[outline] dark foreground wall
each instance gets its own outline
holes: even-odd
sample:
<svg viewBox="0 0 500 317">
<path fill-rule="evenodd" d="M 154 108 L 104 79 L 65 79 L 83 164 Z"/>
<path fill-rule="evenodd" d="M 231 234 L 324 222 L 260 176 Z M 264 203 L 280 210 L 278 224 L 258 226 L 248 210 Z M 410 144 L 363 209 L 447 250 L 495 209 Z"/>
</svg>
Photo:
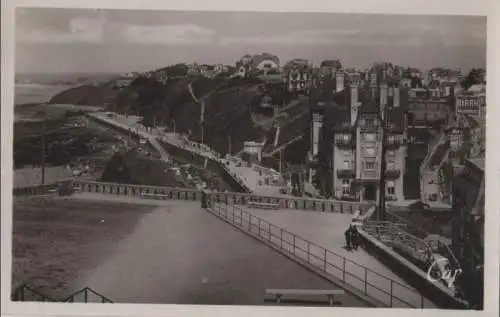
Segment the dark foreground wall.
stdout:
<svg viewBox="0 0 500 317">
<path fill-rule="evenodd" d="M 434 304 L 440 308 L 451 309 L 467 309 L 466 304 L 440 289 L 436 283 L 429 281 L 426 277 L 426 272 L 423 272 L 410 262 L 398 255 L 395 251 L 384 245 L 379 241 L 360 229 L 360 235 L 362 239 L 364 247 L 371 255 L 376 257 L 381 262 L 395 272 L 409 284 L 420 292 L 425 297 L 431 299 Z"/>
</svg>

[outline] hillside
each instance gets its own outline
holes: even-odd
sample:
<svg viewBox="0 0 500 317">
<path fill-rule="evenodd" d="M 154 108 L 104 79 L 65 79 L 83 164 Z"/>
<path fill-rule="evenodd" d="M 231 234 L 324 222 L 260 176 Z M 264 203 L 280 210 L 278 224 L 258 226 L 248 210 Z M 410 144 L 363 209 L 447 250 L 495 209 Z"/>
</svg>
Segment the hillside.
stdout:
<svg viewBox="0 0 500 317">
<path fill-rule="evenodd" d="M 279 86 L 267 84 L 258 79 L 231 78 L 226 76 L 218 76 L 211 78 L 200 76 L 177 76 L 164 81 L 157 80 L 156 73 L 166 69 L 162 69 L 152 73 L 150 77 L 142 76 L 133 79 L 127 87 L 117 88 L 112 81 L 99 86 L 82 86 L 65 91 L 52 98 L 51 102 L 81 104 L 103 105 L 110 111 L 141 115 L 144 119 L 142 124 L 163 126 L 172 131 L 175 127 L 176 132 L 187 134 L 191 140 L 202 141 L 202 126 L 204 130 L 204 142 L 219 152 L 224 154 L 231 148 L 231 153 L 239 153 L 243 148 L 243 141 L 266 141 L 266 150 L 273 157 L 280 148 L 284 148 L 287 158 L 291 156 L 293 161 L 302 161 L 301 156 L 305 155 L 304 145 L 299 145 L 300 150 L 287 151 L 286 148 L 290 146 L 296 147 L 308 126 L 308 104 L 307 99 L 296 100 Z M 261 107 L 262 98 L 267 95 L 271 96 L 273 104 L 278 104 L 282 109 L 277 115 L 273 114 L 272 108 Z M 275 126 L 278 121 L 281 127 L 277 148 L 274 148 Z M 204 124 L 201 125 L 201 100 L 205 100 Z M 295 152 L 298 158 L 293 158 Z"/>
<path fill-rule="evenodd" d="M 118 90 L 114 89 L 112 83 L 104 83 L 106 84 L 94 85 L 82 85 L 77 87 L 71 88 L 53 96 L 48 103 L 51 104 L 72 104 L 77 105 L 100 106 L 106 106 L 114 101 L 118 93 Z"/>
</svg>

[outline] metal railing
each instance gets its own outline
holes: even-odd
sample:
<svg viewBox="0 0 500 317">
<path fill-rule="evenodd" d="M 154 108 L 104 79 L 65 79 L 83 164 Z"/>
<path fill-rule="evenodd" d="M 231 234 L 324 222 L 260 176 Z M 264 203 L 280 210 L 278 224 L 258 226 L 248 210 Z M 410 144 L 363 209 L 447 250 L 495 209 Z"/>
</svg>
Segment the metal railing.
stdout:
<svg viewBox="0 0 500 317">
<path fill-rule="evenodd" d="M 72 302 L 95 303 L 113 303 L 113 301 L 105 296 L 100 294 L 94 290 L 89 287 L 86 287 L 80 290 L 73 293 L 66 297 L 61 299 L 57 299 L 53 297 L 48 295 L 41 291 L 27 284 L 22 284 L 13 291 L 12 296 L 12 301 L 20 301 L 43 302 Z"/>
<path fill-rule="evenodd" d="M 418 291 L 348 259 L 315 243 L 294 234 L 287 230 L 258 217 L 234 205 L 211 202 L 209 211 L 229 223 L 258 238 L 262 241 L 281 250 L 291 256 L 296 260 L 306 265 L 322 272 L 325 276 L 330 277 L 332 282 L 336 283 L 340 281 L 359 291 L 363 294 L 378 301 L 385 306 L 407 308 L 414 308 L 435 307 L 432 303 L 428 302 Z"/>
</svg>

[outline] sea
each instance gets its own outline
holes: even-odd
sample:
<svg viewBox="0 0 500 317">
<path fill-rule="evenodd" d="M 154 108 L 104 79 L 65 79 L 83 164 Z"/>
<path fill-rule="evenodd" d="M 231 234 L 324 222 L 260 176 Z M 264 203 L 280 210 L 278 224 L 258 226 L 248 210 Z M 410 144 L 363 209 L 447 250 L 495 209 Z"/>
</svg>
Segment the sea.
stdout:
<svg viewBox="0 0 500 317">
<path fill-rule="evenodd" d="M 14 103 L 17 107 L 18 105 L 31 104 L 40 104 L 48 102 L 51 98 L 53 96 L 74 86 L 67 85 L 60 85 L 38 84 L 15 84 L 15 90 Z"/>
</svg>

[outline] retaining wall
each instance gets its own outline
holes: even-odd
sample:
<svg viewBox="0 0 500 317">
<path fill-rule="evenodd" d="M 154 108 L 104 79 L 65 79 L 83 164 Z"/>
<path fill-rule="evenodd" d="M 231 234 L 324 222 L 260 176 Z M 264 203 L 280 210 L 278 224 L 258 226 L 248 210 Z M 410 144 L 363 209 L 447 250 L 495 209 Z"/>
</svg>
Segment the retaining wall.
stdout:
<svg viewBox="0 0 500 317">
<path fill-rule="evenodd" d="M 420 292 L 427 298 L 432 298 L 433 303 L 441 308 L 454 309 L 463 309 L 467 308 L 466 303 L 455 298 L 449 289 L 443 285 L 428 280 L 427 276 L 427 272 L 424 272 L 416 266 L 399 255 L 389 247 L 383 244 L 383 243 L 362 230 L 358 230 L 363 241 L 364 248 L 373 256 L 388 267 L 395 272 L 409 284 Z"/>
</svg>

